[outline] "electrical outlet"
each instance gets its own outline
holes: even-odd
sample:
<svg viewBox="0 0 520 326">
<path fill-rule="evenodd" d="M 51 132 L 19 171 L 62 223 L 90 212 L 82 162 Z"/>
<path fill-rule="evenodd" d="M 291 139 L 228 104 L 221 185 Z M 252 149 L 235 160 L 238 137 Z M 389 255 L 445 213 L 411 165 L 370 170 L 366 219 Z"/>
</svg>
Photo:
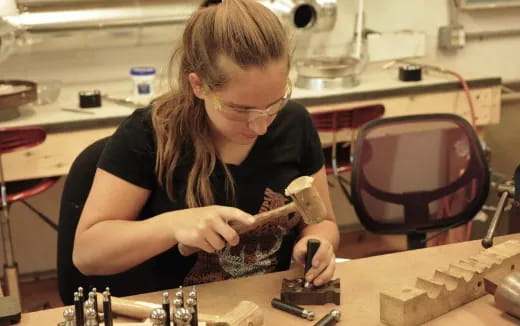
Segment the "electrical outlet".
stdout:
<svg viewBox="0 0 520 326">
<path fill-rule="evenodd" d="M 438 34 L 438 44 L 439 48 L 446 50 L 455 50 L 460 49 L 464 47 L 466 42 L 466 34 L 462 25 L 449 25 L 445 26 L 440 26 Z"/>
</svg>

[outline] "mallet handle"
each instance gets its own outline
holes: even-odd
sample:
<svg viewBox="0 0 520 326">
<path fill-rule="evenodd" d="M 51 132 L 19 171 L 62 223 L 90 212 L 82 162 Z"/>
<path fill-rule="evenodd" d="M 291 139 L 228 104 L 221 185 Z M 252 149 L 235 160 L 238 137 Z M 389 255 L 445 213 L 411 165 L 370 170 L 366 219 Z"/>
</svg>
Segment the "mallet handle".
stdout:
<svg viewBox="0 0 520 326">
<path fill-rule="evenodd" d="M 263 324 L 263 312 L 255 303 L 248 301 L 241 301 L 233 310 L 221 316 L 199 313 L 198 316 L 199 321 L 205 322 L 208 326 L 259 326 Z M 112 306 L 112 311 L 114 314 L 137 319 L 142 320 L 149 318 L 151 311 L 155 308 L 161 308 L 161 305 L 143 301 L 124 299 L 111 296 Z M 100 309 L 102 309 L 102 299 L 97 301 Z M 97 293 L 99 297 L 101 294 Z"/>
<path fill-rule="evenodd" d="M 254 229 L 259 226 L 267 223 L 281 216 L 283 216 L 296 211 L 297 209 L 296 205 L 293 201 L 285 205 L 253 216 L 255 219 L 255 223 L 249 226 L 242 224 L 237 223 L 235 224 L 231 224 L 231 227 L 237 231 L 237 233 L 242 234 Z M 179 252 L 184 256 L 189 256 L 201 250 L 199 248 L 178 244 Z"/>
<path fill-rule="evenodd" d="M 162 308 L 161 304 L 156 304 L 142 301 L 126 299 L 111 296 L 111 306 L 113 314 L 132 318 L 142 320 L 149 318 L 151 311 L 155 308 Z M 102 300 L 103 300 L 100 293 L 98 293 L 98 309 L 103 309 Z"/>
<path fill-rule="evenodd" d="M 248 226 L 241 224 L 231 226 L 240 234 L 242 234 L 254 229 L 258 226 L 265 224 L 281 216 L 287 215 L 287 214 L 295 212 L 297 208 L 294 201 L 282 206 L 253 216 L 255 220 L 254 224 Z"/>
</svg>

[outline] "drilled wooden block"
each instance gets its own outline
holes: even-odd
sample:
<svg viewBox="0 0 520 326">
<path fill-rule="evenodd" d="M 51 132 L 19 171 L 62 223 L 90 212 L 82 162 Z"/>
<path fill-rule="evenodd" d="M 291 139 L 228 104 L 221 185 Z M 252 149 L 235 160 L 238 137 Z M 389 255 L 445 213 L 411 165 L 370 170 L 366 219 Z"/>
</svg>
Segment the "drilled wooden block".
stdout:
<svg viewBox="0 0 520 326">
<path fill-rule="evenodd" d="M 292 280 L 284 279 L 283 278 L 281 292 L 281 300 L 296 305 L 323 305 L 327 303 L 335 303 L 336 305 L 340 305 L 340 279 L 333 280 L 324 285 L 319 287 L 305 288 L 304 285 L 305 281 L 301 278 Z"/>
<path fill-rule="evenodd" d="M 410 326 L 419 325 L 424 323 L 485 295 L 484 278 L 489 274 L 502 269 L 513 270 L 520 268 L 520 240 L 511 240 L 485 250 L 479 254 L 463 259 L 457 263 L 450 265 L 447 270 L 436 270 L 432 278 L 417 277 L 415 286 L 386 290 L 380 293 L 380 318 L 383 323 L 394 326 Z"/>
</svg>

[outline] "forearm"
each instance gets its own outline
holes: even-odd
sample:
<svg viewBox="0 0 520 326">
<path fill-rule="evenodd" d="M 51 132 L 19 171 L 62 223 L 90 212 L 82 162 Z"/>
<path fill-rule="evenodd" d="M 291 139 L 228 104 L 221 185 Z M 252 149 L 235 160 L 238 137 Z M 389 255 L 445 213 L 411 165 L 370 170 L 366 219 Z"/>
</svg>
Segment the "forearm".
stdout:
<svg viewBox="0 0 520 326">
<path fill-rule="evenodd" d="M 85 274 L 92 275 L 105 275 L 123 272 L 169 249 L 177 243 L 167 225 L 165 219 L 168 217 L 163 214 L 142 221 L 128 220 L 107 220 L 97 223 L 76 236 L 73 255 L 74 264 Z"/>
<path fill-rule="evenodd" d="M 326 239 L 330 242 L 336 252 L 339 246 L 339 241 L 340 239 L 338 227 L 335 221 L 330 220 L 326 220 L 320 223 L 308 225 L 302 230 L 301 237 L 308 237 L 317 236 L 321 238 Z"/>
</svg>

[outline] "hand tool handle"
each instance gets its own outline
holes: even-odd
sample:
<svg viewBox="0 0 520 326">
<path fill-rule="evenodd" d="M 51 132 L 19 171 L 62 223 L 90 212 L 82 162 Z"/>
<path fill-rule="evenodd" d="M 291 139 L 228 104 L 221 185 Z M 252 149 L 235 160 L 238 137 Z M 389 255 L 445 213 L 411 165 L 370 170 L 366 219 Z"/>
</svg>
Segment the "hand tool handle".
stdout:
<svg viewBox="0 0 520 326">
<path fill-rule="evenodd" d="M 313 325 L 316 326 L 332 326 L 337 324 L 341 317 L 341 313 L 338 309 L 333 309 L 326 315 L 315 324 Z"/>
<path fill-rule="evenodd" d="M 269 222 L 276 218 L 296 211 L 297 208 L 294 202 L 290 203 L 272 210 L 267 211 L 253 216 L 255 219 L 255 223 L 251 225 L 237 224 L 239 223 L 229 225 L 239 234 L 243 234 L 259 226 Z M 178 247 L 180 253 L 184 256 L 189 256 L 199 251 L 199 248 L 179 244 Z"/>
<path fill-rule="evenodd" d="M 500 197 L 498 205 L 493 217 L 492 218 L 489 228 L 486 235 L 484 239 L 482 239 L 482 246 L 485 248 L 490 248 L 493 244 L 493 240 L 496 228 L 498 224 L 500 218 L 503 213 L 508 199 L 510 198 L 508 192 L 503 192 Z"/>
<path fill-rule="evenodd" d="M 321 244 L 319 240 L 317 239 L 309 239 L 307 242 L 307 249 L 305 259 L 305 261 L 304 273 L 305 275 L 312 266 L 312 261 L 314 256 L 318 250 Z"/>
<path fill-rule="evenodd" d="M 136 300 L 122 299 L 117 297 L 111 296 L 111 302 L 112 314 L 124 316 L 141 320 L 144 320 L 150 317 L 151 311 L 156 308 L 162 308 L 162 305 L 141 301 Z M 98 309 L 103 309 L 102 304 L 103 300 L 102 298 L 98 298 Z M 97 296 L 102 296 L 99 292 Z"/>
<path fill-rule="evenodd" d="M 220 316 L 198 313 L 198 320 L 207 324 L 207 326 L 259 326 L 263 325 L 263 312 L 255 303 L 248 301 L 241 301 L 233 310 L 222 316 Z M 124 299 L 111 296 L 111 305 L 113 314 L 120 315 L 132 318 L 143 320 L 148 318 L 152 310 L 156 308 L 162 308 L 161 304 L 156 304 L 143 301 Z M 98 301 L 98 306 L 102 301 L 102 299 Z"/>
</svg>

